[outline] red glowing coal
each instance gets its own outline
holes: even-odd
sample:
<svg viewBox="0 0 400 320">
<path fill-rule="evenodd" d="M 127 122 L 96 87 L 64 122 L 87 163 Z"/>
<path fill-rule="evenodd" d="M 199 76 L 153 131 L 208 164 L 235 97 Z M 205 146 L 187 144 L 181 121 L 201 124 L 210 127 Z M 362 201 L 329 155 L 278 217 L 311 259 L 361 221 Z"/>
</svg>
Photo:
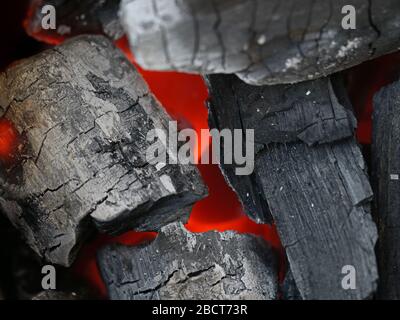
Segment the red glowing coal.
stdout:
<svg viewBox="0 0 400 320">
<path fill-rule="evenodd" d="M 4 118 L 0 119 L 0 160 L 4 162 L 8 162 L 15 157 L 16 152 L 18 148 L 18 134 L 16 130 L 10 121 Z"/>
</svg>

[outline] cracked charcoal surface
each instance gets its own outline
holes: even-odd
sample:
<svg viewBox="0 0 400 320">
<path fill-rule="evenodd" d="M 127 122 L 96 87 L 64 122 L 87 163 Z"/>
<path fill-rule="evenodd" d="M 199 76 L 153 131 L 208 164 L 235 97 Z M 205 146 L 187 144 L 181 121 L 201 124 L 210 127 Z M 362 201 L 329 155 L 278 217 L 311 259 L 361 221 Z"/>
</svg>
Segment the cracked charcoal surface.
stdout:
<svg viewBox="0 0 400 320">
<path fill-rule="evenodd" d="M 347 99 L 343 94 L 339 79 L 322 79 L 291 85 L 253 87 L 245 84 L 234 76 L 224 75 L 215 75 L 207 77 L 211 95 L 209 106 L 210 127 L 219 128 L 255 129 L 256 145 L 255 170 L 251 176 L 242 178 L 234 175 L 234 166 L 221 165 L 227 180 L 239 196 L 247 213 L 255 221 L 268 222 L 270 213 L 279 231 L 281 241 L 286 251 L 296 285 L 303 299 L 362 299 L 370 297 L 376 288 L 377 270 L 374 249 L 377 236 L 376 229 L 370 215 L 370 202 L 372 195 L 362 155 L 353 137 L 354 118 L 349 109 Z M 343 290 L 341 286 L 343 266 L 351 264 L 357 269 L 357 290 Z"/>
<path fill-rule="evenodd" d="M 242 235 L 231 232 L 211 232 L 199 234 L 187 232 L 181 224 L 175 223 L 163 228 L 154 242 L 140 247 L 129 247 L 117 244 L 108 246 L 98 253 L 98 262 L 102 276 L 106 284 L 111 299 L 135 300 L 140 299 L 150 300 L 191 299 L 277 299 L 277 263 L 275 255 L 262 239 L 248 235 Z"/>
<path fill-rule="evenodd" d="M 372 195 L 361 152 L 353 138 L 340 142 L 313 147 L 309 147 L 302 143 L 279 144 L 267 146 L 258 156 L 256 162 L 256 171 L 288 257 L 292 273 L 302 297 L 306 299 L 367 299 L 375 292 L 378 278 L 374 248 L 377 238 L 376 228 L 370 215 L 370 202 Z M 343 290 L 341 283 L 343 278 L 342 269 L 345 265 L 351 265 L 355 267 L 357 278 L 357 286 L 355 290 Z"/>
<path fill-rule="evenodd" d="M 378 252 L 380 275 L 380 279 L 378 291 L 378 298 L 383 299 L 391 299 L 396 300 L 400 299 L 400 238 L 399 234 L 400 220 L 400 192 L 398 176 L 400 175 L 400 129 L 399 125 L 400 117 L 400 81 L 384 88 L 375 96 L 374 103 L 373 128 L 372 159 L 372 177 L 375 196 L 374 204 L 379 231 Z"/>
<path fill-rule="evenodd" d="M 58 38 L 71 37 L 83 34 L 102 34 L 107 36 L 114 40 L 122 37 L 124 33 L 118 19 L 118 13 L 120 0 L 31 0 L 32 15 L 27 22 L 27 32 L 33 36 L 38 35 Z M 42 28 L 42 21 L 44 16 L 41 11 L 44 5 L 51 5 L 55 7 L 56 11 L 56 16 L 57 30 L 50 29 L 46 30 Z"/>
<path fill-rule="evenodd" d="M 330 79 L 326 78 L 292 85 L 262 86 L 252 86 L 245 83 L 233 75 L 211 75 L 206 78 L 210 92 L 209 111 L 210 127 L 220 129 L 254 129 L 256 153 L 266 145 L 276 142 L 283 143 L 299 141 L 312 145 L 326 143 L 352 136 L 356 125 L 356 121 L 351 111 L 345 95 L 341 92 L 342 85 L 339 77 Z M 236 164 L 229 165 L 221 164 L 222 170 L 227 179 L 237 193 L 249 217 L 259 223 L 267 223 L 271 221 L 264 195 L 258 185 L 256 176 L 237 176 L 235 172 Z"/>
<path fill-rule="evenodd" d="M 146 151 L 152 142 L 145 140 L 148 130 L 158 128 L 166 132 L 170 119 L 150 93 L 145 83 L 137 72 L 109 40 L 101 36 L 81 36 L 19 63 L 0 75 L 0 114 L 12 122 L 25 141 L 21 159 L 11 167 L 1 167 L 0 205 L 10 219 L 24 235 L 31 247 L 48 261 L 66 266 L 70 265 L 82 241 L 91 232 L 93 220 L 99 230 L 113 234 L 117 234 L 129 229 L 146 230 L 156 230 L 173 221 L 186 221 L 192 204 L 206 195 L 206 189 L 195 166 L 166 165 L 162 168 L 146 161 Z"/>
<path fill-rule="evenodd" d="M 290 83 L 313 79 L 331 74 L 384 54 L 398 50 L 400 43 L 400 4 L 398 0 L 356 0 L 351 3 L 356 8 L 356 30 L 343 30 L 341 21 L 345 15 L 341 13 L 343 6 L 350 4 L 345 0 L 332 1 L 320 0 L 308 0 L 304 1 L 290 0 L 191 0 L 184 1 L 144 0 L 123 0 L 121 4 L 121 21 L 130 41 L 132 49 L 139 64 L 146 69 L 163 70 L 179 70 L 203 74 L 222 73 L 235 73 L 243 80 L 252 85 Z"/>
</svg>

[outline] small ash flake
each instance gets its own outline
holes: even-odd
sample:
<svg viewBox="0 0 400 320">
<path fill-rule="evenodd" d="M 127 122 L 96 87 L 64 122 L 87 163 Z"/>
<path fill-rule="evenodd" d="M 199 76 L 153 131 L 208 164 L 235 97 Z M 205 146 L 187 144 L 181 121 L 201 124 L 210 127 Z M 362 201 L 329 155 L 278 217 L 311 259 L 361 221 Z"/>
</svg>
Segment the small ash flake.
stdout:
<svg viewBox="0 0 400 320">
<path fill-rule="evenodd" d="M 261 35 L 257 38 L 257 44 L 260 45 L 260 46 L 265 44 L 267 39 L 266 40 L 266 36 L 263 34 Z"/>
<path fill-rule="evenodd" d="M 390 174 L 390 180 L 395 180 L 395 181 L 399 180 L 399 175 L 397 174 Z"/>
</svg>

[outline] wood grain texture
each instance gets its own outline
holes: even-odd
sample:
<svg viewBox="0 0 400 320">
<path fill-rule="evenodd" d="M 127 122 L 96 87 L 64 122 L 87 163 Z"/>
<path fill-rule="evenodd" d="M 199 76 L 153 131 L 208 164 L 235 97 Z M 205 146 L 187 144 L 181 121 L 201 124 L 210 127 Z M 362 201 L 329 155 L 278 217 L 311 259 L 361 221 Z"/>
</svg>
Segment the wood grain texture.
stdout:
<svg viewBox="0 0 400 320">
<path fill-rule="evenodd" d="M 399 232 L 400 222 L 400 127 L 400 82 L 398 81 L 381 90 L 375 97 L 374 102 L 373 127 L 372 158 L 372 176 L 375 195 L 374 207 L 379 231 L 379 239 L 377 248 L 379 263 L 380 278 L 378 294 L 378 298 L 396 300 L 400 299 L 400 236 Z"/>
<path fill-rule="evenodd" d="M 362 299 L 370 297 L 375 291 L 378 277 L 374 248 L 377 236 L 376 229 L 370 215 L 370 204 L 372 193 L 361 152 L 353 136 L 355 123 L 338 80 L 326 78 L 292 85 L 253 87 L 245 84 L 234 76 L 224 75 L 208 76 L 211 97 L 209 105 L 210 115 L 210 126 L 220 128 L 255 129 L 256 159 L 254 174 L 245 180 L 235 176 L 232 170 L 235 166 L 221 166 L 227 180 L 242 200 L 245 210 L 251 218 L 267 216 L 262 207 L 256 205 L 260 197 L 274 220 L 287 255 L 292 273 L 302 299 Z M 357 275 L 357 290 L 344 290 L 340 284 L 343 278 L 342 269 L 346 265 L 354 265 Z"/>
<path fill-rule="evenodd" d="M 119 245 L 112 245 L 105 248 L 98 254 L 98 262 L 102 276 L 106 284 L 110 298 L 120 300 L 164 300 L 177 299 L 214 300 L 247 299 L 268 300 L 277 298 L 277 275 L 276 258 L 270 247 L 260 238 L 249 235 L 242 235 L 231 232 L 210 232 L 198 234 L 187 232 L 182 225 L 175 223 L 163 228 L 154 242 L 138 247 L 130 247 Z"/>
<path fill-rule="evenodd" d="M 254 85 L 291 83 L 313 79 L 331 74 L 384 54 L 398 50 L 400 43 L 400 3 L 396 0 L 362 0 L 346 1 L 308 0 L 304 1 L 290 0 L 190 0 L 183 1 L 163 0 L 124 0 L 121 4 L 121 22 L 130 39 L 131 47 L 139 64 L 147 69 L 162 70 L 178 70 L 203 74 L 220 73 L 236 73 L 243 81 Z M 342 7 L 351 4 L 356 8 L 356 30 L 346 30 L 342 28 Z"/>
<path fill-rule="evenodd" d="M 150 163 L 146 157 L 146 150 L 154 143 L 146 140 L 149 130 L 158 128 L 166 134 L 170 118 L 150 93 L 140 75 L 111 42 L 102 36 L 81 36 L 19 63 L 0 75 L 0 114 L 11 121 L 25 141 L 21 159 L 10 167 L 1 167 L 0 204 L 11 221 L 19 228 L 35 251 L 49 261 L 66 266 L 70 265 L 83 239 L 88 236 L 94 222 L 100 231 L 117 234 L 133 228 L 140 230 L 156 230 L 173 221 L 186 221 L 192 204 L 206 195 L 206 189 L 195 166 L 187 165 L 166 165 L 162 167 Z"/>
</svg>

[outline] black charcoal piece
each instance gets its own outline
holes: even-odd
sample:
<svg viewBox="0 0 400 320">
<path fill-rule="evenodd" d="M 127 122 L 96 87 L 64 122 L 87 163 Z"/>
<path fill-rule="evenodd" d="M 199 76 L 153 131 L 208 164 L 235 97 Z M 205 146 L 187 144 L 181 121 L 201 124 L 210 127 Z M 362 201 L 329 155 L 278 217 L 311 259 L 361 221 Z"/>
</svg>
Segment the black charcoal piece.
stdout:
<svg viewBox="0 0 400 320">
<path fill-rule="evenodd" d="M 397 300 L 400 299 L 400 236 L 399 232 L 400 224 L 400 110 L 400 82 L 398 81 L 384 88 L 375 96 L 374 103 L 373 126 L 372 161 L 372 178 L 375 195 L 374 202 L 375 213 L 378 224 L 379 235 L 379 239 L 377 248 L 378 254 L 380 277 L 378 292 L 378 298 L 383 299 Z"/>
<path fill-rule="evenodd" d="M 353 136 L 356 123 L 346 96 L 342 92 L 343 86 L 339 77 L 314 80 L 292 85 L 260 86 L 252 86 L 245 83 L 233 75 L 211 75 L 206 78 L 210 92 L 209 111 L 209 119 L 210 127 L 218 129 L 231 129 L 254 130 L 256 153 L 267 145 L 275 142 L 283 143 L 301 141 L 309 145 L 316 145 L 335 141 Z M 257 175 L 243 176 L 236 175 L 236 165 L 225 164 L 222 158 L 221 165 L 223 173 L 238 195 L 249 217 L 259 223 L 271 223 L 270 215 L 266 204 L 265 197 L 257 181 Z"/>
<path fill-rule="evenodd" d="M 375 291 L 378 277 L 374 248 L 377 236 L 376 229 L 370 214 L 370 204 L 372 193 L 362 155 L 353 135 L 355 121 L 339 78 L 325 78 L 292 85 L 253 87 L 230 75 L 212 75 L 207 78 L 211 96 L 209 104 L 211 127 L 219 129 L 254 129 L 256 146 L 255 167 L 252 176 L 235 176 L 236 165 L 220 165 L 225 177 L 242 201 L 246 213 L 255 221 L 268 222 L 270 213 L 276 225 L 286 252 L 296 285 L 303 299 L 368 299 Z M 348 265 L 354 266 L 357 277 L 357 285 L 355 290 L 344 290 L 342 283 Z"/>
</svg>

